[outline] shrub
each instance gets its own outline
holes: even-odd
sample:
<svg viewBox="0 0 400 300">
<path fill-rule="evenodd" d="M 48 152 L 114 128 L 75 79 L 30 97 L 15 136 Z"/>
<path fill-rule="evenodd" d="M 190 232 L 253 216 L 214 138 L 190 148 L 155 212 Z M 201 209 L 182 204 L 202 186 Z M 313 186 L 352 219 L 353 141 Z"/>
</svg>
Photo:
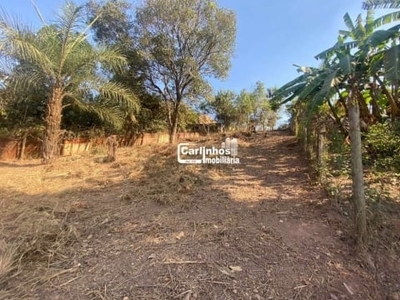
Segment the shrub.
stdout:
<svg viewBox="0 0 400 300">
<path fill-rule="evenodd" d="M 364 142 L 365 152 L 365 161 L 378 169 L 397 171 L 400 171 L 400 133 L 395 124 L 384 123 L 380 123 L 371 126 L 365 136 Z"/>
</svg>

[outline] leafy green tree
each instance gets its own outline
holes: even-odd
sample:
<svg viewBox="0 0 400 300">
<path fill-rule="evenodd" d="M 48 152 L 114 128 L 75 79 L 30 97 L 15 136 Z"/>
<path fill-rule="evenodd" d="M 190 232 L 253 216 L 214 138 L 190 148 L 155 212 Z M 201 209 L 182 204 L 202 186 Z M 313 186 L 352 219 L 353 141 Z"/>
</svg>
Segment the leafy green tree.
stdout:
<svg viewBox="0 0 400 300">
<path fill-rule="evenodd" d="M 128 1 L 122 0 L 111 0 L 99 2 L 91 0 L 85 4 L 87 14 L 88 24 L 94 22 L 91 29 L 95 32 L 94 40 L 99 43 L 104 43 L 121 46 L 124 44 L 129 48 L 132 44 L 133 19 L 128 12 L 132 9 L 132 5 Z"/>
<path fill-rule="evenodd" d="M 15 23 L 5 14 L 0 15 L 0 52 L 16 66 L 23 65 L 30 71 L 25 73 L 23 67 L 19 70 L 14 69 L 10 84 L 16 89 L 22 88 L 28 90 L 32 87 L 43 84 L 49 90 L 46 96 L 45 129 L 42 152 L 44 164 L 52 163 L 59 154 L 59 143 L 61 136 L 61 129 L 62 112 L 64 105 L 76 105 L 81 108 L 94 111 L 102 118 L 106 118 L 113 122 L 120 111 L 117 107 L 120 103 L 127 109 L 138 109 L 137 101 L 133 94 L 119 83 L 109 82 L 105 72 L 101 72 L 97 66 L 101 65 L 110 70 L 124 67 L 126 59 L 116 50 L 105 46 L 95 47 L 88 42 L 87 35 L 90 26 L 84 25 L 84 19 L 83 8 L 78 6 L 71 2 L 66 2 L 56 22 L 44 26 L 37 32 L 22 24 Z M 100 103 L 90 103 L 87 99 L 95 92 L 94 96 L 100 99 Z"/>
<path fill-rule="evenodd" d="M 275 109 L 276 109 L 271 101 L 273 94 L 276 89 L 266 89 L 262 82 L 258 81 L 254 90 L 252 93 L 254 100 L 254 105 L 255 105 L 253 114 L 253 118 L 257 125 L 261 126 L 264 132 L 267 126 L 272 129 L 275 127 L 278 117 L 278 113 Z"/>
<path fill-rule="evenodd" d="M 222 124 L 224 131 L 229 130 L 232 125 L 237 122 L 237 110 L 235 106 L 235 103 L 237 96 L 234 92 L 228 90 L 224 91 L 220 90 L 212 100 L 206 103 L 206 108 L 207 112 L 213 114 L 218 122 Z"/>
<path fill-rule="evenodd" d="M 4 82 L 5 86 L 0 89 L 0 134 L 3 134 L 14 139 L 19 139 L 21 143 L 21 147 L 18 148 L 18 158 L 24 160 L 25 148 L 28 137 L 40 138 L 44 128 L 44 122 L 43 122 L 46 105 L 44 100 L 46 93 L 46 88 L 42 86 L 38 86 L 28 92 L 23 90 L 13 90 L 8 87 L 6 78 Z"/>
<path fill-rule="evenodd" d="M 180 119 L 179 126 L 179 130 L 183 131 L 187 131 L 189 129 L 194 127 L 191 127 L 191 126 L 199 123 L 199 118 L 200 114 L 194 109 L 188 105 L 184 104 L 180 106 L 179 115 L 179 121 Z"/>
<path fill-rule="evenodd" d="M 255 97 L 254 97 L 253 93 L 249 92 L 245 89 L 243 89 L 238 96 L 236 102 L 237 111 L 238 115 L 238 124 L 239 128 L 243 128 L 249 130 L 252 124 L 256 123 L 255 117 L 254 114 L 256 107 Z"/>
<path fill-rule="evenodd" d="M 4 88 L 0 90 L 1 108 L 0 126 L 3 130 L 7 130 L 13 138 L 19 136 L 18 132 L 22 133 L 32 127 L 39 127 L 44 125 L 43 120 L 46 106 L 44 100 L 47 90 L 42 86 L 38 86 L 34 89 L 32 89 L 28 92 L 24 90 L 18 90 L 16 91 L 10 88 L 7 80 Z"/>
<path fill-rule="evenodd" d="M 145 132 L 164 131 L 166 128 L 166 109 L 162 105 L 162 100 L 159 95 L 151 94 L 145 86 L 145 62 L 141 59 L 135 44 L 135 39 L 133 30 L 134 26 L 134 19 L 130 13 L 133 9 L 132 5 L 128 1 L 122 0 L 109 0 L 100 2 L 90 1 L 86 4 L 87 18 L 88 25 L 95 20 L 97 21 L 90 27 L 94 34 L 94 40 L 100 44 L 117 46 L 125 57 L 127 61 L 125 68 L 116 70 L 111 74 L 113 81 L 121 82 L 135 94 L 139 99 L 141 108 L 139 113 L 126 112 L 124 127 L 125 135 L 130 136 L 133 140 L 135 135 Z"/>
<path fill-rule="evenodd" d="M 261 125 L 264 132 L 266 126 L 267 118 L 268 111 L 270 110 L 270 104 L 267 98 L 266 90 L 264 85 L 262 82 L 258 81 L 254 90 L 252 93 L 252 97 L 254 100 L 254 106 L 252 114 L 253 120 L 255 121 L 256 125 Z"/>
<path fill-rule="evenodd" d="M 225 131 L 234 125 L 238 128 L 243 128 L 248 129 L 252 126 L 256 126 L 260 125 L 264 129 L 267 127 L 274 127 L 277 120 L 277 111 L 274 110 L 273 103 L 271 102 L 273 89 L 266 89 L 263 83 L 257 82 L 253 91 L 242 90 L 239 95 L 232 91 L 219 91 L 212 100 L 208 101 L 203 109 L 209 113 L 215 115 L 217 121 L 218 121 L 222 124 Z"/>
<path fill-rule="evenodd" d="M 191 101 L 206 97 L 210 92 L 210 87 L 206 80 L 210 77 L 223 78 L 227 75 L 230 67 L 230 60 L 234 47 L 236 32 L 236 21 L 235 14 L 230 10 L 219 8 L 216 2 L 211 0 L 146 0 L 142 5 L 136 8 L 136 14 L 134 30 L 135 34 L 136 48 L 145 64 L 145 82 L 148 90 L 161 96 L 164 102 L 167 113 L 167 120 L 170 136 L 170 141 L 174 143 L 179 121 L 179 108 L 184 101 Z"/>
<path fill-rule="evenodd" d="M 369 77 L 373 76 L 380 84 L 382 89 L 387 91 L 384 81 L 380 79 L 381 67 L 376 68 L 377 62 L 383 61 L 391 59 L 391 64 L 383 63 L 386 79 L 392 79 L 393 89 L 397 90 L 398 82 L 398 68 L 391 69 L 393 65 L 398 66 L 397 58 L 392 59 L 391 54 L 386 52 L 392 50 L 380 50 L 386 46 L 388 39 L 393 39 L 393 33 L 399 31 L 397 26 L 388 30 L 374 30 L 387 22 L 399 18 L 393 13 L 373 21 L 373 13 L 368 11 L 365 26 L 360 15 L 357 19 L 355 25 L 347 14 L 343 17 L 350 31 L 342 31 L 338 42 L 333 48 L 326 51 L 326 59 L 330 59 L 330 70 L 319 93 L 319 98 L 324 99 L 328 97 L 333 87 L 347 90 L 347 108 L 350 126 L 349 130 L 351 142 L 351 162 L 353 189 L 353 199 L 355 204 L 357 244 L 361 247 L 365 244 L 367 238 L 365 197 L 362 158 L 362 149 L 360 127 L 360 110 L 362 119 L 368 122 L 365 118 L 368 114 L 368 108 L 362 90 L 366 84 L 370 84 Z M 393 113 L 397 113 L 398 109 L 395 97 L 389 94 L 388 99 L 393 108 Z M 351 41 L 345 41 L 349 37 Z M 395 57 L 398 52 L 394 51 Z"/>
</svg>

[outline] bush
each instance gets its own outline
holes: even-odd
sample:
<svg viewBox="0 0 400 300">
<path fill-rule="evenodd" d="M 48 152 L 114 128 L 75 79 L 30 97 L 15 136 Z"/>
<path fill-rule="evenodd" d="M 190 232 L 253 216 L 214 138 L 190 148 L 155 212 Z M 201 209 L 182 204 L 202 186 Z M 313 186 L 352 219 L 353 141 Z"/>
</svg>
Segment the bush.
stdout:
<svg viewBox="0 0 400 300">
<path fill-rule="evenodd" d="M 397 129 L 397 126 L 394 126 L 388 123 L 379 123 L 371 126 L 365 136 L 364 142 L 365 152 L 365 161 L 378 169 L 397 171 L 400 171 L 400 133 Z"/>
<path fill-rule="evenodd" d="M 329 164 L 330 164 L 331 170 L 332 175 L 336 176 L 343 175 L 347 175 L 351 174 L 350 159 L 350 145 L 346 143 L 344 135 L 336 130 L 329 131 L 327 136 L 328 140 Z"/>
</svg>

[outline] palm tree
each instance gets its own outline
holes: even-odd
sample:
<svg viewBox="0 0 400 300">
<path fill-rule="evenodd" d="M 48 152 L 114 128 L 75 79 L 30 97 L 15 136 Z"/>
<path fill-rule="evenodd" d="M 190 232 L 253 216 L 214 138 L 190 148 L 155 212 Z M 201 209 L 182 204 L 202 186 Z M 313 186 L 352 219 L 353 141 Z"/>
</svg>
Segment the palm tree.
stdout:
<svg viewBox="0 0 400 300">
<path fill-rule="evenodd" d="M 94 21 L 89 26 L 85 25 L 83 8 L 67 1 L 55 23 L 48 25 L 43 22 L 43 26 L 39 31 L 35 31 L 22 24 L 16 23 L 4 13 L 0 15 L 0 52 L 13 65 L 9 84 L 18 89 L 27 89 L 40 84 L 47 90 L 46 102 L 45 125 L 42 153 L 43 163 L 47 164 L 53 162 L 59 154 L 59 144 L 61 136 L 61 128 L 62 110 L 67 105 L 77 105 L 83 109 L 92 110 L 98 113 L 100 117 L 112 119 L 118 111 L 117 106 L 121 105 L 128 110 L 139 110 L 136 98 L 128 89 L 118 83 L 109 81 L 107 77 L 107 70 L 122 69 L 126 62 L 125 58 L 115 49 L 103 46 L 96 48 L 89 43 L 87 34 Z M 91 98 L 101 99 L 102 105 L 84 100 Z"/>
</svg>

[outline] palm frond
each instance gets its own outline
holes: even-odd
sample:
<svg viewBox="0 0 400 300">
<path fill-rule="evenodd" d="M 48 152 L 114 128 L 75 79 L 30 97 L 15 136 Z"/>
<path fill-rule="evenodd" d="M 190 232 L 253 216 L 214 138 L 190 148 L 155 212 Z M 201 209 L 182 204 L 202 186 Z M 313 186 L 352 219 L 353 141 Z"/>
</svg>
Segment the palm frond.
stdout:
<svg viewBox="0 0 400 300">
<path fill-rule="evenodd" d="M 276 104 L 275 105 L 279 107 L 280 106 L 295 100 L 298 99 L 298 92 L 294 92 L 292 95 L 283 100 L 282 100 Z M 299 92 L 301 90 L 300 86 L 299 88 Z"/>
<path fill-rule="evenodd" d="M 351 31 L 345 30 L 339 30 L 339 35 L 343 37 L 341 38 L 347 39 L 345 38 L 351 37 L 352 34 Z"/>
<path fill-rule="evenodd" d="M 109 123 L 111 125 L 115 128 L 121 128 L 126 114 L 119 106 L 114 103 L 111 103 L 107 101 L 84 102 L 74 94 L 66 94 L 72 105 L 78 108 L 83 111 L 90 112 L 96 115 L 100 119 L 105 122 Z"/>
<path fill-rule="evenodd" d="M 83 22 L 83 15 L 81 14 L 82 8 L 73 3 L 74 2 L 67 1 L 61 11 L 58 15 L 58 19 L 55 25 L 59 34 L 61 41 L 61 45 L 59 69 L 60 74 L 68 57 L 74 49 L 76 45 L 81 43 L 87 39 L 87 37 L 81 33 L 81 29 Z"/>
<path fill-rule="evenodd" d="M 119 72 L 123 70 L 123 68 L 127 65 L 127 61 L 126 57 L 122 54 L 122 50 L 119 48 L 115 46 L 106 46 L 102 45 L 97 49 L 96 54 L 97 59 L 106 69 L 115 71 Z"/>
<path fill-rule="evenodd" d="M 34 1 L 35 0 L 31 0 L 31 3 L 35 10 L 39 18 L 44 26 L 46 26 L 47 25 L 45 19 L 44 19 L 42 14 L 38 7 Z"/>
<path fill-rule="evenodd" d="M 340 82 L 340 80 L 338 76 L 338 74 L 340 70 L 338 69 L 333 69 L 335 70 L 331 70 L 327 71 L 327 74 L 320 89 L 312 99 L 313 104 L 312 105 L 313 107 L 317 107 L 321 106 L 324 101 L 331 95 L 335 93 L 334 87 Z"/>
<path fill-rule="evenodd" d="M 98 81 L 87 82 L 86 87 L 90 90 L 99 92 L 99 98 L 113 101 L 125 109 L 133 112 L 137 112 L 140 110 L 140 106 L 138 98 L 128 89 L 121 84 L 116 82 L 105 82 L 101 80 L 96 80 Z"/>
<path fill-rule="evenodd" d="M 57 15 L 57 19 L 56 20 L 55 25 L 60 33 L 64 43 L 67 43 L 67 39 L 72 37 L 72 34 L 76 33 L 81 31 L 82 26 L 85 26 L 85 22 L 83 14 L 83 7 L 79 6 L 74 3 L 70 1 L 66 1 L 64 6 L 61 9 Z"/>
<path fill-rule="evenodd" d="M 364 9 L 374 9 L 381 8 L 385 9 L 390 8 L 400 8 L 400 0 L 367 0 L 363 2 L 362 7 Z"/>
<path fill-rule="evenodd" d="M 313 78 L 311 78 L 304 88 L 299 94 L 298 96 L 300 99 L 304 99 L 309 97 L 310 95 L 314 95 L 315 93 L 319 91 L 325 79 L 325 74 L 320 74 L 316 76 L 313 76 Z"/>
<path fill-rule="evenodd" d="M 270 100 L 273 102 L 285 103 L 291 101 L 288 99 L 292 99 L 292 96 L 297 96 L 301 90 L 303 90 L 306 84 L 307 83 L 303 82 L 298 84 L 297 84 L 286 89 L 280 89 L 276 90 Z"/>
<path fill-rule="evenodd" d="M 278 91 L 283 91 L 289 88 L 298 84 L 304 83 L 307 79 L 309 75 L 307 74 L 302 74 L 291 81 L 287 83 L 278 89 L 275 93 L 275 94 L 280 92 Z"/>
<path fill-rule="evenodd" d="M 350 75 L 354 73 L 354 63 L 351 56 L 349 55 L 344 55 L 344 56 L 340 58 L 338 65 L 338 66 L 341 70 L 343 74 L 344 75 Z"/>
<path fill-rule="evenodd" d="M 359 43 L 358 41 L 348 41 L 350 42 L 338 43 L 337 43 L 332 47 L 316 55 L 315 58 L 321 60 L 325 60 L 336 54 L 338 51 L 342 52 L 344 51 L 349 52 L 349 51 L 358 47 Z"/>
<path fill-rule="evenodd" d="M 30 28 L 16 22 L 5 13 L 0 12 L 0 30 L 1 34 L 0 39 L 0 52 L 9 58 L 9 59 L 20 60 L 36 65 L 40 65 L 47 72 L 52 73 L 54 69 L 54 66 L 51 60 L 49 59 L 44 51 L 38 47 L 38 42 L 37 37 Z"/>
<path fill-rule="evenodd" d="M 398 36 L 398 34 L 397 30 L 377 30 L 370 35 L 366 41 L 366 44 L 371 46 L 375 48 L 383 45 L 392 39 L 393 39 Z"/>
<path fill-rule="evenodd" d="M 397 45 L 392 47 L 384 52 L 383 60 L 385 69 L 385 76 L 388 81 L 392 84 L 399 84 L 400 80 L 400 45 Z"/>
<path fill-rule="evenodd" d="M 368 9 L 367 14 L 365 21 L 365 24 L 366 34 L 369 35 L 374 31 L 375 27 L 375 14 L 373 10 L 369 10 Z"/>
<path fill-rule="evenodd" d="M 354 31 L 354 36 L 355 40 L 356 40 L 360 41 L 364 39 L 367 34 L 367 33 L 366 29 L 364 25 L 364 21 L 360 13 L 356 19 L 356 24 L 357 24 Z"/>
<path fill-rule="evenodd" d="M 29 68 L 29 73 L 24 70 L 18 71 L 14 71 L 9 78 L 7 85 L 12 90 L 16 92 L 20 91 L 24 91 L 29 93 L 29 91 L 35 90 L 37 86 L 43 86 L 43 82 L 46 80 L 45 75 L 39 70 L 33 68 Z"/>
<path fill-rule="evenodd" d="M 398 21 L 400 21 L 400 11 L 396 11 L 396 12 L 389 13 L 375 19 L 374 22 L 373 26 L 374 28 L 378 28 L 385 25 Z"/>
<path fill-rule="evenodd" d="M 67 49 L 67 50 L 71 51 L 73 49 L 79 44 L 86 41 L 88 37 L 88 33 L 100 16 L 100 15 L 96 16 L 90 23 L 86 25 L 85 21 L 85 15 L 83 10 L 84 6 L 78 6 L 72 2 L 68 2 L 68 6 L 70 6 L 71 14 L 69 18 L 71 18 L 76 26 L 80 25 L 79 29 L 81 30 L 77 31 L 70 31 L 70 33 L 74 34 L 78 31 L 78 34 L 69 45 Z M 68 16 L 67 15 L 66 21 L 68 21 L 68 17 Z"/>
<path fill-rule="evenodd" d="M 370 62 L 369 75 L 374 76 L 380 73 L 383 68 L 383 63 L 384 51 L 382 51 L 375 54 L 370 58 Z"/>
<path fill-rule="evenodd" d="M 355 32 L 356 29 L 352 20 L 349 14 L 350 13 L 346 13 L 343 17 L 345 23 L 347 27 L 350 32 Z"/>
</svg>

